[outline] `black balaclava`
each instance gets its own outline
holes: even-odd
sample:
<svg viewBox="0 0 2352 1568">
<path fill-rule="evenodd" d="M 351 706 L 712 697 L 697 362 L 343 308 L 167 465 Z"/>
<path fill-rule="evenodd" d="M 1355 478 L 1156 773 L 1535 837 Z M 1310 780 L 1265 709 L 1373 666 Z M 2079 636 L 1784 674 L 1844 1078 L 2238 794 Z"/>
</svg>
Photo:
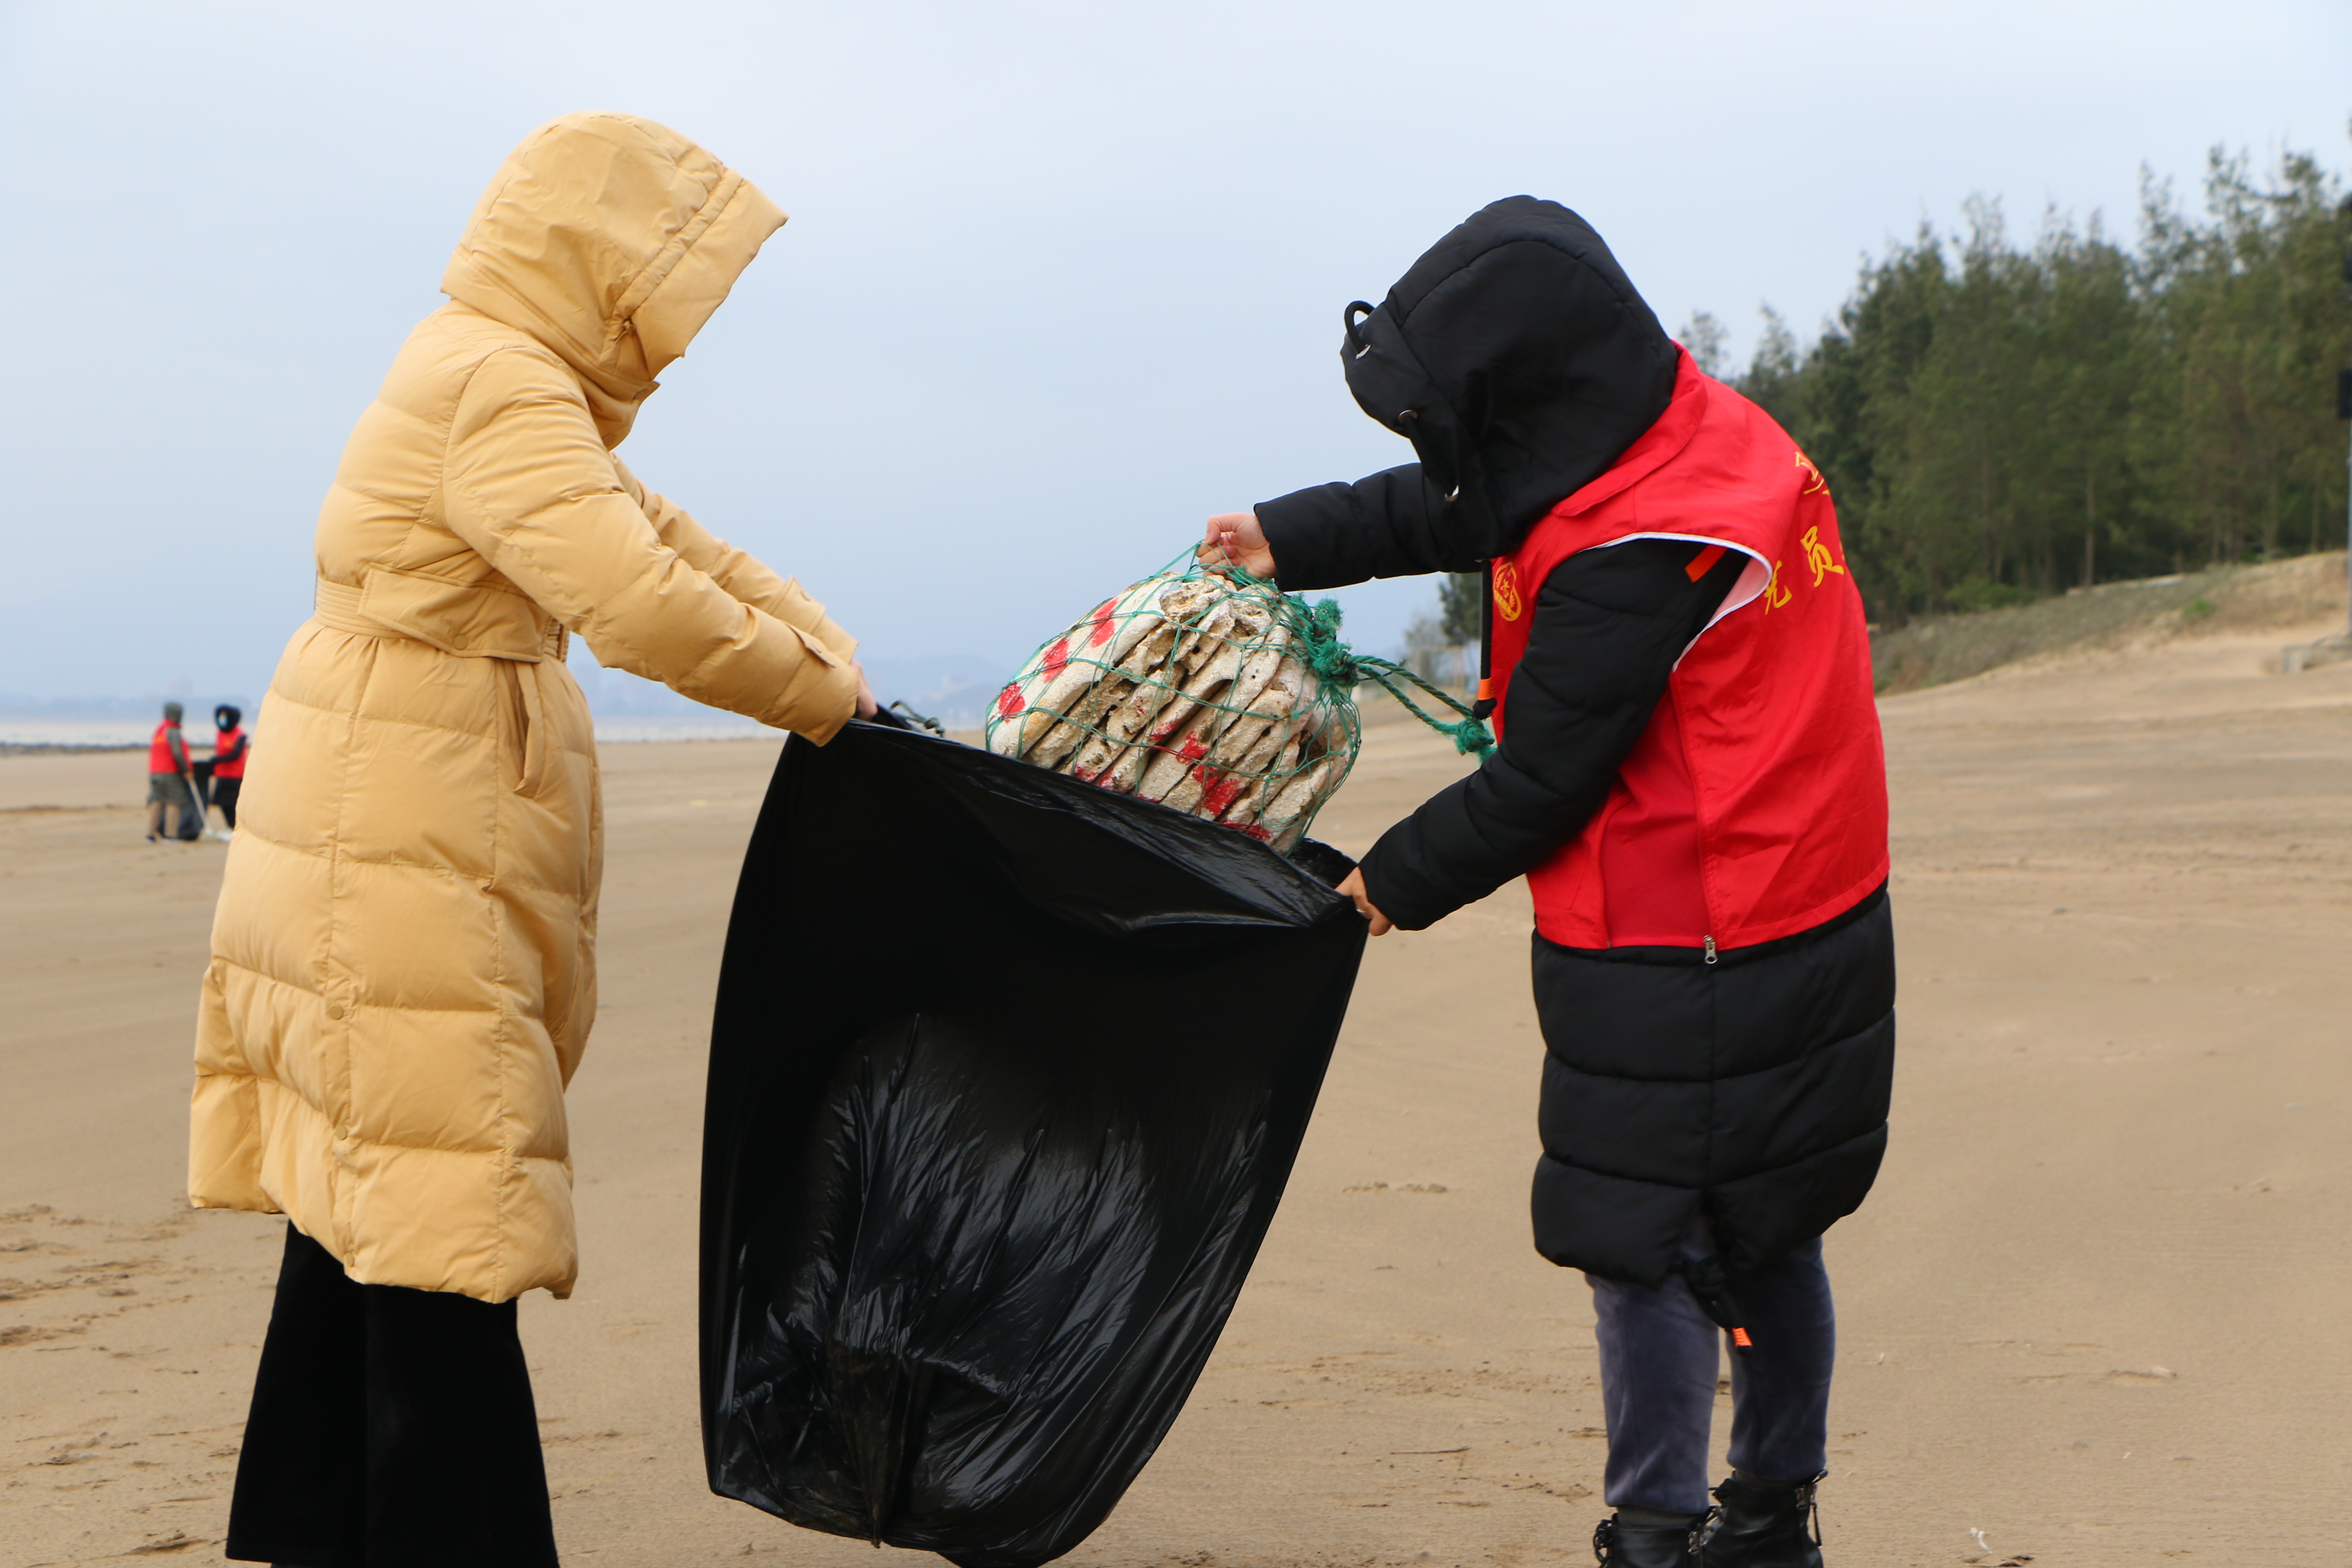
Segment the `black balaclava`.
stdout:
<svg viewBox="0 0 2352 1568">
<path fill-rule="evenodd" d="M 224 704 L 215 709 L 214 718 L 216 729 L 225 731 L 233 731 L 241 720 L 241 711 L 236 707 Z"/>
<path fill-rule="evenodd" d="M 1519 195 L 1490 204 L 1422 256 L 1376 309 L 1359 301 L 1349 306 L 1343 362 L 1349 390 L 1371 418 L 1412 441 L 1427 479 L 1447 498 L 1446 521 L 1468 552 L 1484 559 L 1509 552 L 1550 508 L 1605 470 L 1665 410 L 1675 383 L 1677 351 L 1597 233 L 1573 212 L 1556 203 Z"/>
</svg>

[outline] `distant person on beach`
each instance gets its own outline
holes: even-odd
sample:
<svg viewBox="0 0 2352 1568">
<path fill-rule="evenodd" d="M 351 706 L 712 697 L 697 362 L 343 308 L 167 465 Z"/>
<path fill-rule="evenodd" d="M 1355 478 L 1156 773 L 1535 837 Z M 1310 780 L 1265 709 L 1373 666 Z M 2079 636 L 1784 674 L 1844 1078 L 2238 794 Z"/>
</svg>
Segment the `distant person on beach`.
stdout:
<svg viewBox="0 0 2352 1568">
<path fill-rule="evenodd" d="M 1484 208 L 1421 258 L 1380 304 L 1348 307 L 1342 366 L 1360 406 L 1413 445 L 1418 462 L 1210 519 L 1203 545 L 1297 591 L 1409 574 L 1486 571 L 1495 752 L 1378 840 L 1345 883 L 1375 932 L 1424 927 L 1525 874 L 1535 903 L 1534 991 L 1546 1048 L 1532 1209 L 1538 1251 L 1591 1279 L 1608 1436 L 1606 1501 L 1595 1554 L 1617 1567 L 1808 1568 L 1822 1562 L 1811 1518 L 1824 1460 L 1835 1326 L 1821 1237 L 1872 1187 L 1885 1145 L 1895 1037 L 1885 782 L 1863 615 L 1822 474 L 1773 422 L 1670 341 L 1597 234 L 1566 207 L 1522 195 Z M 1732 1356 L 1731 1475 L 1708 1493 L 1709 1435 L 1723 1342 Z"/>
<path fill-rule="evenodd" d="M 316 614 L 293 635 L 264 700 L 242 825 L 229 848 L 196 1039 L 190 1186 L 195 1205 L 287 1214 L 284 1259 L 238 1464 L 225 1552 L 240 1562 L 538 1568 L 556 1563 L 548 1492 L 515 1300 L 533 1289 L 568 1296 L 578 1271 L 563 1095 L 597 1013 L 593 960 L 602 851 L 594 733 L 564 657 L 577 634 L 600 660 L 821 743 L 874 706 L 847 636 L 808 595 L 645 487 L 614 453 L 663 370 L 678 358 L 785 215 L 747 180 L 677 133 L 629 115 L 583 112 L 551 121 L 522 142 L 480 198 L 440 284 L 450 300 L 415 329 L 348 442 L 316 530 Z"/>
<path fill-rule="evenodd" d="M 221 810 L 224 823 L 223 838 L 227 839 L 235 832 L 237 804 L 250 752 L 250 737 L 241 729 L 242 711 L 235 706 L 223 704 L 215 708 L 214 717 L 216 731 L 215 754 L 208 762 L 209 774 L 205 794 L 209 805 Z"/>
<path fill-rule="evenodd" d="M 162 720 L 150 740 L 147 841 L 179 838 L 187 814 L 199 809 L 193 785 L 191 766 L 183 730 L 184 706 L 175 701 L 163 704 Z"/>
</svg>

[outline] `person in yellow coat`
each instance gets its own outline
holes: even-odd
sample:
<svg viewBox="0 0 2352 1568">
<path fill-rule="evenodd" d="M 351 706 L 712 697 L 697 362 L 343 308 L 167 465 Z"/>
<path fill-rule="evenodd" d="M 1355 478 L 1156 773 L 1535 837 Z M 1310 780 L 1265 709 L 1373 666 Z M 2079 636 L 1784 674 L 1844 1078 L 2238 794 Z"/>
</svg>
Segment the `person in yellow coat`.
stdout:
<svg viewBox="0 0 2352 1568">
<path fill-rule="evenodd" d="M 602 847 L 597 766 L 589 712 L 563 659 L 576 634 L 600 660 L 822 743 L 874 706 L 847 637 L 806 594 L 643 486 L 615 454 L 641 405 L 785 216 L 752 184 L 679 134 L 639 118 L 591 112 L 537 130 L 506 161 L 476 207 L 441 283 L 450 300 L 415 329 L 349 441 L 317 526 L 315 615 L 296 632 L 272 679 L 216 914 L 196 1046 L 189 1188 L 195 1205 L 285 1213 L 289 1231 L 232 1502 L 227 1556 L 317 1568 L 397 1563 L 530 1568 L 556 1562 L 536 1422 L 513 1303 L 529 1289 L 568 1295 L 578 1271 L 563 1095 L 596 1014 L 593 954 Z"/>
</svg>

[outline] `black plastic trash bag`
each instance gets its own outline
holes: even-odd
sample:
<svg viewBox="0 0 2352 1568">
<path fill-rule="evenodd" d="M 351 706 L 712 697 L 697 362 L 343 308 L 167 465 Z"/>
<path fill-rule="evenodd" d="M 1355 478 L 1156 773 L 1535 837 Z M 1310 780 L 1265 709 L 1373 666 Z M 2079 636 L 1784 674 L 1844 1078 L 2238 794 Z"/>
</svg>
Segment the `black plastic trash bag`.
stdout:
<svg viewBox="0 0 2352 1568">
<path fill-rule="evenodd" d="M 855 724 L 824 747 L 789 742 L 751 842 L 727 942 L 713 1036 L 704 1152 L 701 1272 L 703 1434 L 711 1488 L 812 1529 L 941 1552 L 966 1568 L 1026 1568 L 1069 1552 L 1106 1518 L 1171 1424 L 1212 1350 L 1278 1203 L 1343 1017 L 1368 928 L 1331 887 L 1351 863 L 1311 841 L 1288 861 L 1240 834 L 1017 762 L 915 732 Z"/>
</svg>

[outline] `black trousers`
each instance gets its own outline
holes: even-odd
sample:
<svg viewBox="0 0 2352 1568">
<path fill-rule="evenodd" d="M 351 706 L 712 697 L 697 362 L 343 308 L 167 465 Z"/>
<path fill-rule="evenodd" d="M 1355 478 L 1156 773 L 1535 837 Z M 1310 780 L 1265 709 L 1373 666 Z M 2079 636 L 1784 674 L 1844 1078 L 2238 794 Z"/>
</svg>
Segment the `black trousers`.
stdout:
<svg viewBox="0 0 2352 1568">
<path fill-rule="evenodd" d="M 209 803 L 221 810 L 227 828 L 233 831 L 236 826 L 236 805 L 242 784 L 242 777 L 219 778 L 215 777 L 209 782 Z"/>
<path fill-rule="evenodd" d="M 455 1294 L 352 1283 L 332 1254 L 290 1226 L 239 1458 L 225 1555 L 231 1559 L 320 1568 L 550 1568 L 557 1563 L 542 1455 L 514 1301 L 494 1305 Z"/>
</svg>

